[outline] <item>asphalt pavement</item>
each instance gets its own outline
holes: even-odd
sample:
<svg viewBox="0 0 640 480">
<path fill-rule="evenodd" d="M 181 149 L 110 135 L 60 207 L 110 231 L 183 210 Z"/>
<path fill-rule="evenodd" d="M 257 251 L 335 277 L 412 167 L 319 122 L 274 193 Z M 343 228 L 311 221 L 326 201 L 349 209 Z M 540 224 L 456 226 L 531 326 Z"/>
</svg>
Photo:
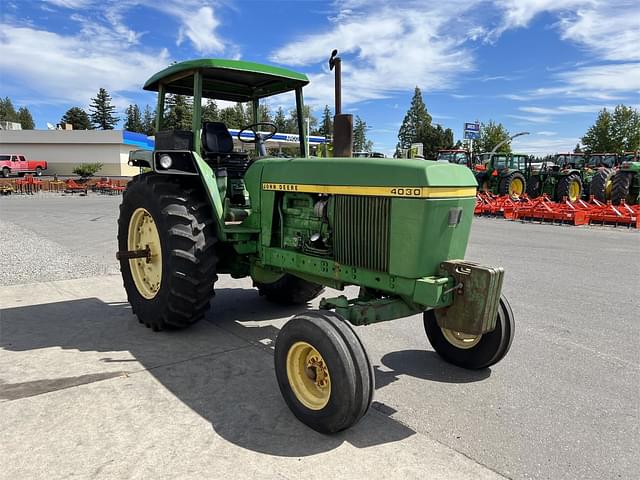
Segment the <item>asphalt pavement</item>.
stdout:
<svg viewBox="0 0 640 480">
<path fill-rule="evenodd" d="M 516 335 L 511 351 L 503 361 L 491 368 L 474 373 L 445 364 L 430 348 L 419 316 L 357 329 L 376 368 L 376 394 L 373 409 L 355 428 L 332 438 L 317 434 L 297 422 L 280 398 L 274 378 L 271 351 L 280 326 L 298 310 L 277 308 L 259 297 L 248 281 L 221 276 L 212 308 L 204 321 L 185 331 L 153 333 L 136 322 L 126 302 L 114 258 L 118 197 L 81 197 L 0 198 L 0 241 L 5 261 L 0 274 L 0 427 L 0 478 L 121 477 L 154 478 L 244 476 L 254 478 L 325 477 L 338 478 L 497 478 L 637 478 L 640 462 L 637 452 L 640 441 L 640 323 L 640 231 L 623 228 L 554 226 L 476 218 L 466 258 L 506 268 L 505 291 L 516 317 Z"/>
</svg>

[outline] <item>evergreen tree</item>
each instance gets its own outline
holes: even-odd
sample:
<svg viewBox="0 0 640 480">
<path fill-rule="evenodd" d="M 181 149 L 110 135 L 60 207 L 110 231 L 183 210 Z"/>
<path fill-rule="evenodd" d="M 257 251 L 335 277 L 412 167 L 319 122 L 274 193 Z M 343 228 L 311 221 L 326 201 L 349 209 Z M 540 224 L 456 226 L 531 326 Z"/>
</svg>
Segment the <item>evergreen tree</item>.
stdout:
<svg viewBox="0 0 640 480">
<path fill-rule="evenodd" d="M 23 130 L 32 130 L 35 128 L 35 124 L 31 114 L 27 107 L 20 107 L 17 113 L 17 120 L 21 125 Z"/>
<path fill-rule="evenodd" d="M 286 117 L 284 111 L 281 106 L 277 110 L 273 120 L 273 122 L 276 126 L 278 132 L 284 132 L 291 133 L 286 131 L 287 125 Z"/>
<path fill-rule="evenodd" d="M 487 123 L 482 123 L 481 128 L 480 139 L 476 142 L 479 152 L 491 152 L 496 145 L 502 141 L 508 139 L 510 135 L 508 131 L 501 123 L 497 123 L 491 120 Z M 511 146 L 509 141 L 498 148 L 498 152 L 503 153 L 511 153 Z"/>
<path fill-rule="evenodd" d="M 138 104 L 129 105 L 129 106 L 126 110 L 126 119 L 124 125 L 124 129 L 128 130 L 133 132 L 144 133 L 144 128 L 141 113 Z"/>
<path fill-rule="evenodd" d="M 153 111 L 149 105 L 146 105 L 142 117 L 142 133 L 146 134 L 147 136 L 151 136 L 155 134 L 155 111 Z"/>
<path fill-rule="evenodd" d="M 271 112 L 269 106 L 266 104 L 260 104 L 259 107 L 259 114 L 258 118 L 260 122 L 271 123 L 273 123 L 273 120 L 271 116 Z"/>
<path fill-rule="evenodd" d="M 420 89 L 416 85 L 410 107 L 405 116 L 399 131 L 398 136 L 399 143 L 401 148 L 409 148 L 411 144 L 417 141 L 418 136 L 418 132 L 426 127 L 431 125 L 432 118 L 428 113 L 422 97 Z"/>
<path fill-rule="evenodd" d="M 575 148 L 574 149 L 574 153 L 582 153 L 582 149 L 581 148 L 580 143 L 577 143 Z"/>
<path fill-rule="evenodd" d="M 86 130 L 91 129 L 91 122 L 89 116 L 86 111 L 78 107 L 72 107 L 64 114 L 60 121 L 61 124 L 71 124 L 74 130 Z"/>
<path fill-rule="evenodd" d="M 16 111 L 10 98 L 8 96 L 3 99 L 0 98 L 0 121 L 18 122 L 18 115 Z"/>
<path fill-rule="evenodd" d="M 94 127 L 104 130 L 112 130 L 120 119 L 114 115 L 116 108 L 111 104 L 112 98 L 104 88 L 100 88 L 95 98 L 91 98 L 90 111 L 90 117 Z"/>
<path fill-rule="evenodd" d="M 354 124 L 353 139 L 353 152 L 360 152 L 364 151 L 369 152 L 371 151 L 373 146 L 373 142 L 367 139 L 367 131 L 368 127 L 365 121 L 363 121 L 360 117 L 356 115 Z"/>
<path fill-rule="evenodd" d="M 237 103 L 236 105 L 222 109 L 220 112 L 219 121 L 225 124 L 229 128 L 234 128 L 238 129 L 246 126 L 245 112 L 243 107 L 241 103 Z"/>
<path fill-rule="evenodd" d="M 327 104 L 325 105 L 321 122 L 319 129 L 319 133 L 323 136 L 328 137 L 332 136 L 333 132 L 333 123 L 331 111 Z"/>
<path fill-rule="evenodd" d="M 202 109 L 202 122 L 215 122 L 219 121 L 220 113 L 217 104 L 215 100 L 209 99 L 205 105 Z"/>
<path fill-rule="evenodd" d="M 163 127 L 167 129 L 186 130 L 191 130 L 192 122 L 192 103 L 186 96 L 177 94 L 172 94 L 167 96 Z"/>
<path fill-rule="evenodd" d="M 303 113 L 304 117 L 303 122 L 303 127 L 306 132 L 306 119 L 309 118 L 309 129 L 310 135 L 316 135 L 319 133 L 317 129 L 318 121 L 312 113 L 310 106 L 306 105 L 303 108 Z M 297 109 L 292 109 L 289 116 L 286 121 L 286 133 L 298 133 L 298 122 Z"/>
</svg>

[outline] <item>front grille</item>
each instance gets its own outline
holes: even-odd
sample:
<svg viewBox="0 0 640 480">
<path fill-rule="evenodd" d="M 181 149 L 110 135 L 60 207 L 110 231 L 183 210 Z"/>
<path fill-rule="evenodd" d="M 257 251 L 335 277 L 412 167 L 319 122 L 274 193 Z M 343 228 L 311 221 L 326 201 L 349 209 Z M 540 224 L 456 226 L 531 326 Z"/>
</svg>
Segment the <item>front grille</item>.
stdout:
<svg viewBox="0 0 640 480">
<path fill-rule="evenodd" d="M 387 272 L 389 263 L 389 231 L 391 198 L 381 197 L 336 195 L 335 199 L 334 220 L 334 244 L 335 260 L 342 265 L 354 266 L 376 271 Z"/>
</svg>

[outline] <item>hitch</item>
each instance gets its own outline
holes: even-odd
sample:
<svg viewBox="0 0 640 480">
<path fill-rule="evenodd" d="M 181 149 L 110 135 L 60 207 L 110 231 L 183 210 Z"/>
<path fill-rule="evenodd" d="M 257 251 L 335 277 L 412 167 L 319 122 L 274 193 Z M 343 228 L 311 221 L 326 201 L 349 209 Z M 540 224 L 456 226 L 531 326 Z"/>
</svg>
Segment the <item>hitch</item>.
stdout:
<svg viewBox="0 0 640 480">
<path fill-rule="evenodd" d="M 145 258 L 148 264 L 151 260 L 151 251 L 148 244 L 145 249 L 141 250 L 130 250 L 120 251 L 116 252 L 116 260 L 126 260 L 140 258 Z"/>
</svg>

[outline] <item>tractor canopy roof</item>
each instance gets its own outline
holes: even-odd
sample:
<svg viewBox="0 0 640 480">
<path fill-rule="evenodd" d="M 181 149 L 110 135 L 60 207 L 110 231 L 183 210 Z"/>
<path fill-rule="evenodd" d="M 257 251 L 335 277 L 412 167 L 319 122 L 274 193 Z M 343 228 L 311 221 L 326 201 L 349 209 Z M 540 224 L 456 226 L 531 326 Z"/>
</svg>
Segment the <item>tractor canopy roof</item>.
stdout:
<svg viewBox="0 0 640 480">
<path fill-rule="evenodd" d="M 199 70 L 202 74 L 202 97 L 239 102 L 244 102 L 293 90 L 309 83 L 307 76 L 284 68 L 243 61 L 219 59 L 198 59 L 177 63 L 168 67 L 152 76 L 145 84 L 143 88 L 150 91 L 158 91 L 160 83 L 164 85 L 165 92 L 192 96 L 194 92 L 194 85 L 193 74 Z"/>
</svg>

